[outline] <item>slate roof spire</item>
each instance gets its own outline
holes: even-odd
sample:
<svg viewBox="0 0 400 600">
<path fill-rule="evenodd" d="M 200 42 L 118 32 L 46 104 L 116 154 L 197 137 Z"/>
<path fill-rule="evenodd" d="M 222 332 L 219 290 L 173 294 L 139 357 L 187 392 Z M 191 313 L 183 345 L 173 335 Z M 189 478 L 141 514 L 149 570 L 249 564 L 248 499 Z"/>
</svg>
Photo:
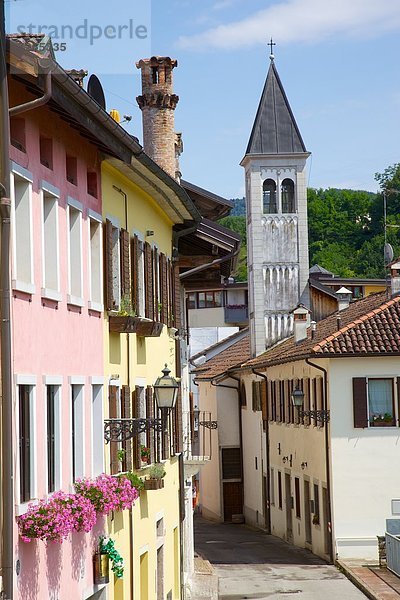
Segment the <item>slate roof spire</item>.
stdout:
<svg viewBox="0 0 400 600">
<path fill-rule="evenodd" d="M 307 151 L 294 117 L 276 68 L 273 55 L 271 50 L 271 62 L 247 148 L 246 154 L 281 154 L 306 153 Z"/>
</svg>

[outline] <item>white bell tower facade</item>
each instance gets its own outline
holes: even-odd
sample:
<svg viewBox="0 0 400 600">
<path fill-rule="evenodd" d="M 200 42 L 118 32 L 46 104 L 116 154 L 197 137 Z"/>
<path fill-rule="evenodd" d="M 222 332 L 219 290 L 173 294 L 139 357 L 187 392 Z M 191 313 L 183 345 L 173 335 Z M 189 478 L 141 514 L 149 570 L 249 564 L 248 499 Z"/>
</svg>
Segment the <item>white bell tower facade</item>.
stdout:
<svg viewBox="0 0 400 600">
<path fill-rule="evenodd" d="M 305 147 L 271 55 L 271 63 L 244 159 L 240 162 L 245 169 L 248 252 L 249 312 L 252 356 L 256 356 L 275 343 L 293 333 L 293 311 L 300 302 L 309 307 L 308 279 L 309 275 L 307 206 L 306 162 L 310 154 Z"/>
</svg>

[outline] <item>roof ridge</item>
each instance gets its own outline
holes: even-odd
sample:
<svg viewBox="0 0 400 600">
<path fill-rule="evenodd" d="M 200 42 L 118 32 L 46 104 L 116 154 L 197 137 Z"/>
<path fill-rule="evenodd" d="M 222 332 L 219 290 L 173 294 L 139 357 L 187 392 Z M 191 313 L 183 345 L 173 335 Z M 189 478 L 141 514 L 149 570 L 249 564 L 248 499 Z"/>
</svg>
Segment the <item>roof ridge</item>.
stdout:
<svg viewBox="0 0 400 600">
<path fill-rule="evenodd" d="M 312 352 L 316 352 L 320 348 L 321 348 L 329 342 L 337 338 L 341 335 L 352 329 L 357 325 L 363 323 L 368 320 L 372 317 L 383 312 L 387 308 L 400 301 L 400 295 L 386 302 L 375 309 L 373 309 L 364 315 L 358 317 L 337 331 L 327 336 L 319 342 L 312 348 Z"/>
</svg>

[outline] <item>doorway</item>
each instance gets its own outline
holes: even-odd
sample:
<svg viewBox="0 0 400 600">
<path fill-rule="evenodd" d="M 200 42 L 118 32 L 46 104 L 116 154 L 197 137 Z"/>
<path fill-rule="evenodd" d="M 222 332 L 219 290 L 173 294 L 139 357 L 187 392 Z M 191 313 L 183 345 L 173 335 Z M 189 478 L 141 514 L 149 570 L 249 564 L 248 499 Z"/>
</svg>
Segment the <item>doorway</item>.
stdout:
<svg viewBox="0 0 400 600">
<path fill-rule="evenodd" d="M 312 531 L 310 499 L 310 482 L 304 479 L 304 504 L 305 526 L 305 539 L 306 543 L 311 544 L 312 542 Z"/>
<path fill-rule="evenodd" d="M 325 554 L 331 557 L 332 540 L 331 525 L 329 521 L 329 507 L 327 487 L 323 487 L 322 490 L 323 515 L 324 523 L 324 550 Z"/>
<path fill-rule="evenodd" d="M 232 515 L 239 514 L 243 514 L 242 491 L 242 482 L 223 482 L 223 495 L 224 517 L 224 522 L 232 522 Z"/>
<path fill-rule="evenodd" d="M 286 510 L 286 539 L 289 543 L 293 543 L 293 525 L 292 506 L 291 483 L 291 475 L 287 473 L 285 475 L 285 488 Z"/>
</svg>

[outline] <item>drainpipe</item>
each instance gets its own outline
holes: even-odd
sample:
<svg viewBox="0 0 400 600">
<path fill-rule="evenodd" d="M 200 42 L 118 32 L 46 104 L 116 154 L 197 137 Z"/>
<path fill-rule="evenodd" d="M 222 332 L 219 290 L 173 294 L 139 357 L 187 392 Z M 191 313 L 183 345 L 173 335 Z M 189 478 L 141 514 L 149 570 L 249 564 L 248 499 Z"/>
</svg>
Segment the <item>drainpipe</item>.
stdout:
<svg viewBox="0 0 400 600">
<path fill-rule="evenodd" d="M 329 449 L 329 420 L 325 424 L 325 456 L 326 468 L 327 490 L 328 499 L 327 508 L 328 512 L 327 516 L 328 520 L 328 527 L 330 527 L 330 531 L 328 530 L 330 537 L 330 550 L 329 552 L 330 560 L 333 564 L 335 552 L 333 545 L 332 522 L 331 495 L 331 477 L 330 472 Z M 327 394 L 328 391 L 327 386 L 327 370 L 323 367 L 311 362 L 307 357 L 304 361 L 309 365 L 323 372 L 324 380 L 324 402 L 323 409 L 327 410 L 328 399 Z"/>
<path fill-rule="evenodd" d="M 221 387 L 229 389 L 233 389 L 237 391 L 238 401 L 239 432 L 240 456 L 240 464 L 242 487 L 241 492 L 241 496 L 242 508 L 244 508 L 244 479 L 243 456 L 243 445 L 242 422 L 242 411 L 240 393 L 240 378 L 236 377 L 229 373 L 229 378 L 233 379 L 238 382 L 238 386 L 236 387 L 231 386 L 219 383 L 214 383 L 215 379 L 211 379 L 211 385 L 217 387 Z"/>
<path fill-rule="evenodd" d="M 265 428 L 266 442 L 266 469 L 267 491 L 268 496 L 267 500 L 268 504 L 267 527 L 267 533 L 271 534 L 271 522 L 270 499 L 270 447 L 269 428 L 268 401 L 267 404 L 267 416 Z M 266 386 L 268 382 L 268 377 L 264 374 L 257 371 L 253 368 L 252 370 L 253 374 L 262 378 L 265 380 Z"/>
<path fill-rule="evenodd" d="M 52 76 L 51 71 L 47 71 L 45 75 L 45 86 L 44 95 L 39 98 L 11 108 L 9 110 L 9 115 L 12 117 L 31 110 L 35 109 L 44 105 L 48 103 L 52 96 Z M 39 66 L 43 67 L 43 61 L 39 61 Z"/>
<path fill-rule="evenodd" d="M 11 212 L 10 195 L 9 129 L 9 108 L 7 78 L 4 0 L 0 4 L 0 42 L 1 46 L 0 65 L 0 138 L 1 142 L 0 170 L 0 197 L 1 243 L 0 278 L 1 382 L 2 395 L 1 408 L 2 427 L 1 432 L 1 454 L 2 472 L 1 476 L 2 490 L 2 533 L 1 566 L 3 583 L 2 598 L 6 600 L 12 600 L 14 580 L 13 571 L 14 556 L 13 552 L 14 546 L 13 536 L 14 520 L 13 516 L 14 500 L 13 445 L 12 383 L 11 344 L 11 328 L 10 317 L 11 309 L 10 286 L 10 216 Z"/>
</svg>

